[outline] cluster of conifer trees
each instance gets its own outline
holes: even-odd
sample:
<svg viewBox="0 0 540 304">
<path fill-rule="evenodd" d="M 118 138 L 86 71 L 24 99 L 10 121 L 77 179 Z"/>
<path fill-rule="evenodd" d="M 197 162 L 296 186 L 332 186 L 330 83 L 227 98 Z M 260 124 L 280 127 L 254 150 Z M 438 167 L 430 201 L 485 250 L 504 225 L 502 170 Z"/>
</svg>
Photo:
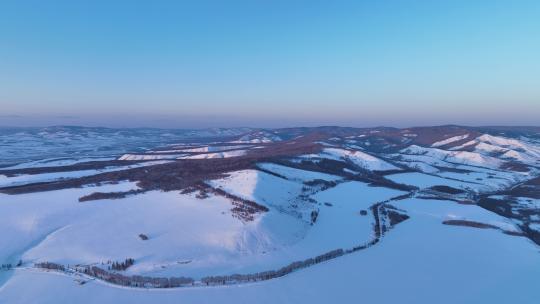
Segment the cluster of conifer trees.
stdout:
<svg viewBox="0 0 540 304">
<path fill-rule="evenodd" d="M 49 262 L 40 262 L 42 263 L 37 263 L 36 262 L 35 267 L 47 269 L 62 271 L 65 271 L 65 266 L 60 264 Z"/>
<path fill-rule="evenodd" d="M 129 267 L 133 265 L 135 261 L 131 258 L 127 258 L 124 262 L 119 263 L 117 262 L 113 262 L 111 268 L 112 270 L 123 271 L 127 269 Z"/>
</svg>

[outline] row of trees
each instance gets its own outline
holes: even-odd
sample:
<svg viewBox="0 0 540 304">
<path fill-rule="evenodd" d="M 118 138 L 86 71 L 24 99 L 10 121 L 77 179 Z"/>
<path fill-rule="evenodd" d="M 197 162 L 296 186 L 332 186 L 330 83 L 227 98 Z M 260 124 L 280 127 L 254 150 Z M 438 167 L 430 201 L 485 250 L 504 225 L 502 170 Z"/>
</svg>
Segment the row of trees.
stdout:
<svg viewBox="0 0 540 304">
<path fill-rule="evenodd" d="M 35 267 L 40 268 L 53 270 L 64 271 L 66 270 L 64 265 L 59 264 L 50 262 L 40 262 L 42 263 L 37 263 L 36 262 Z"/>
<path fill-rule="evenodd" d="M 12 268 L 12 264 L 10 263 L 6 263 L 8 264 L 4 264 L 0 265 L 0 269 L 2 270 L 6 269 L 4 270 L 10 270 Z"/>
<path fill-rule="evenodd" d="M 135 275 L 133 276 L 126 276 L 121 274 L 110 272 L 95 266 L 90 267 L 86 267 L 80 271 L 87 275 L 118 285 L 134 287 L 157 288 L 169 288 L 186 286 L 194 283 L 193 278 L 181 277 L 172 277 L 168 278 L 162 277 L 152 277 Z"/>
<path fill-rule="evenodd" d="M 13 268 L 13 265 L 11 263 L 8 263 L 0 265 L 0 270 L 9 270 Z M 17 264 L 16 263 L 16 267 L 20 267 L 22 264 L 22 260 L 19 260 Z"/>
<path fill-rule="evenodd" d="M 277 270 L 266 271 L 252 274 L 236 274 L 225 276 L 210 276 L 202 278 L 201 282 L 207 285 L 222 285 L 236 283 L 268 280 L 286 275 L 296 270 L 304 268 L 341 256 L 345 254 L 344 249 L 337 249 L 321 255 L 301 261 L 294 262 Z"/>
</svg>

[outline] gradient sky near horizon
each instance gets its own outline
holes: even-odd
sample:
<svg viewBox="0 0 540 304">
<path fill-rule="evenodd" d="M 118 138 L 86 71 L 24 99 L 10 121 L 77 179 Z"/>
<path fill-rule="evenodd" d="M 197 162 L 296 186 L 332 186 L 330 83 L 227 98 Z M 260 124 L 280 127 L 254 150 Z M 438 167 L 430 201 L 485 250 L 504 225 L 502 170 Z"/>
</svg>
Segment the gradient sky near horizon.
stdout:
<svg viewBox="0 0 540 304">
<path fill-rule="evenodd" d="M 492 125 L 540 125 L 540 1 L 528 1 L 252 1 L 0 1 L 0 126 L 91 125 L 122 127 L 182 127 L 249 126 L 266 127 L 328 125 L 366 126 L 405 126 L 443 124 Z"/>
</svg>

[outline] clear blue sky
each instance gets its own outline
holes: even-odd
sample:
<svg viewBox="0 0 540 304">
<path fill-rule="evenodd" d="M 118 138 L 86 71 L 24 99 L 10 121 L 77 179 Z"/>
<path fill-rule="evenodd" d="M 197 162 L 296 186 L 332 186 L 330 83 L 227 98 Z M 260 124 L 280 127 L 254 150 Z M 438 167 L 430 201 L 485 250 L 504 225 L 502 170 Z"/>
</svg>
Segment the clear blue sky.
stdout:
<svg viewBox="0 0 540 304">
<path fill-rule="evenodd" d="M 312 1 L 21 1 L 0 1 L 0 125 L 37 125 L 70 124 L 120 126 L 194 127 L 217 126 L 279 126 L 328 124 L 362 126 L 384 125 L 399 126 L 455 123 L 472 125 L 493 124 L 540 125 L 540 1 Z"/>
</svg>

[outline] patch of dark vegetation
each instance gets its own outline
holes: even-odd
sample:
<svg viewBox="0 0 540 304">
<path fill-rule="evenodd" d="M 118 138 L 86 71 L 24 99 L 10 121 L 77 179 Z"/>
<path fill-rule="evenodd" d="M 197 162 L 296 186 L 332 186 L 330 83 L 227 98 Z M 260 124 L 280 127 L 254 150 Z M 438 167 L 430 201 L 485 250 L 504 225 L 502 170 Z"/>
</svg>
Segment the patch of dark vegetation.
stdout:
<svg viewBox="0 0 540 304">
<path fill-rule="evenodd" d="M 526 230 L 530 227 L 522 225 L 518 225 L 523 232 L 507 230 L 505 230 L 497 226 L 489 224 L 474 221 L 466 220 L 446 220 L 441 223 L 447 225 L 469 227 L 483 229 L 493 229 L 501 231 L 505 234 L 513 236 L 526 237 L 530 239 L 539 245 L 540 239 L 540 234 L 534 230 L 530 231 Z"/>
<path fill-rule="evenodd" d="M 315 224 L 317 220 L 319 213 L 319 211 L 317 210 L 313 210 L 311 213 L 311 225 Z"/>
<path fill-rule="evenodd" d="M 318 189 L 318 191 L 321 191 L 329 189 L 334 187 L 338 185 L 338 182 L 334 181 L 328 181 L 320 179 L 314 179 L 316 180 L 306 181 L 303 184 L 310 187 Z"/>
<path fill-rule="evenodd" d="M 207 190 L 205 189 L 200 189 L 198 193 L 194 196 L 198 199 L 206 199 L 210 197 L 210 196 Z"/>
<path fill-rule="evenodd" d="M 517 197 L 527 197 L 531 198 L 540 199 L 540 177 L 536 177 L 526 182 L 512 188 L 508 190 L 501 191 L 495 194 L 503 195 L 507 195 Z"/>
<path fill-rule="evenodd" d="M 390 226 L 390 228 L 410 218 L 406 213 L 404 210 L 399 209 L 394 206 L 387 203 L 383 203 L 385 204 L 381 204 L 380 212 L 384 215 L 389 222 Z M 402 199 L 399 197 L 397 197 L 392 199 L 393 201 Z"/>
<path fill-rule="evenodd" d="M 381 229 L 381 220 L 379 212 L 380 209 L 382 204 L 374 204 L 376 205 L 372 205 L 370 208 L 374 216 L 374 222 L 375 222 L 373 226 L 375 237 L 377 239 L 378 239 L 383 235 L 384 231 L 384 229 Z"/>
<path fill-rule="evenodd" d="M 470 227 L 484 229 L 499 229 L 499 227 L 492 225 L 473 221 L 465 220 L 446 220 L 441 223 L 446 225 L 461 226 Z"/>
<path fill-rule="evenodd" d="M 219 188 L 213 188 L 204 183 L 201 183 L 197 186 L 209 193 L 220 196 L 228 198 L 232 203 L 234 207 L 231 210 L 234 216 L 242 220 L 247 221 L 252 221 L 255 214 L 263 212 L 267 212 L 270 210 L 265 206 L 261 205 L 253 201 L 242 198 L 231 194 Z"/>
<path fill-rule="evenodd" d="M 459 199 L 451 197 L 445 196 L 444 197 L 436 195 L 430 195 L 422 194 L 424 195 L 419 195 L 415 198 L 427 200 L 447 201 L 452 201 L 462 205 L 476 205 L 476 204 L 473 200 L 465 199 Z"/>
<path fill-rule="evenodd" d="M 134 195 L 139 194 L 145 192 L 144 190 L 133 190 L 122 192 L 94 192 L 88 195 L 80 197 L 77 201 L 82 202 L 97 200 L 110 199 L 121 199 L 131 195 Z"/>
<path fill-rule="evenodd" d="M 522 232 L 515 231 L 511 231 L 505 230 L 502 232 L 508 235 L 514 236 L 527 237 L 527 234 Z M 534 242 L 537 243 L 539 242 Z"/>
<path fill-rule="evenodd" d="M 534 229 L 531 228 L 529 223 L 525 223 L 520 225 L 519 226 L 521 230 L 522 230 L 525 235 L 525 236 L 538 245 L 540 245 L 540 231 L 538 231 Z"/>
<path fill-rule="evenodd" d="M 0 270 L 11 270 L 13 266 L 11 263 L 7 263 L 5 264 L 1 264 L 0 266 Z"/>
<path fill-rule="evenodd" d="M 172 277 L 168 278 L 164 277 L 152 277 L 135 275 L 133 276 L 127 276 L 117 273 L 107 271 L 95 266 L 90 267 L 86 267 L 77 271 L 84 273 L 89 276 L 94 277 L 113 284 L 132 287 L 155 288 L 172 288 L 192 285 L 195 281 L 191 278 L 181 277 Z"/>
<path fill-rule="evenodd" d="M 413 139 L 414 144 L 425 146 L 430 146 L 436 142 L 450 138 L 467 134 L 469 134 L 468 137 L 458 141 L 455 141 L 442 147 L 448 148 L 461 145 L 477 137 L 480 133 L 475 131 L 468 127 L 465 127 L 453 125 L 446 125 L 444 126 L 422 127 L 409 128 L 410 132 L 418 135 Z"/>
<path fill-rule="evenodd" d="M 520 204 L 511 196 L 507 196 L 507 199 L 498 199 L 490 198 L 486 196 L 482 196 L 478 200 L 477 204 L 481 207 L 485 209 L 507 218 L 519 220 L 522 223 L 518 225 L 523 233 L 523 235 L 538 245 L 540 245 L 540 232 L 530 227 L 532 223 L 532 218 L 540 215 L 540 210 L 534 207 L 524 206 Z M 512 190 L 500 192 L 501 193 L 515 193 L 513 188 Z"/>
<path fill-rule="evenodd" d="M 395 164 L 390 161 L 391 160 L 384 159 L 388 162 L 393 164 L 393 165 L 401 167 L 401 169 L 387 170 L 382 171 L 376 170 L 373 171 L 373 173 L 383 176 L 390 175 L 394 174 L 401 173 L 415 172 L 415 170 L 409 168 L 399 164 Z"/>
<path fill-rule="evenodd" d="M 181 190 L 180 193 L 184 195 L 186 194 L 190 194 L 201 190 L 198 187 L 194 186 L 190 186 L 188 187 L 187 187 Z"/>
<path fill-rule="evenodd" d="M 118 271 L 124 271 L 135 263 L 135 260 L 131 258 L 128 258 L 124 260 L 126 261 L 120 262 L 113 262 L 111 266 L 109 267 L 113 270 Z"/>
<path fill-rule="evenodd" d="M 387 202 L 396 199 L 389 199 L 389 200 L 372 205 L 370 208 L 374 217 L 374 233 L 377 240 L 380 238 L 388 231 L 398 224 L 409 218 L 409 216 L 405 214 L 405 211 L 399 209 L 393 206 L 388 204 Z"/>
<path fill-rule="evenodd" d="M 437 186 L 433 186 L 430 188 L 429 189 L 439 192 L 450 194 L 461 194 L 466 193 L 466 191 L 461 189 L 454 188 L 449 186 L 441 185 L 435 185 Z"/>
<path fill-rule="evenodd" d="M 288 178 L 284 176 L 269 170 L 262 168 L 258 166 L 257 165 L 257 170 L 268 174 L 271 175 L 275 176 L 282 179 L 288 180 Z"/>
<path fill-rule="evenodd" d="M 48 262 L 40 262 L 42 263 L 38 263 L 34 264 L 35 267 L 45 269 L 61 271 L 65 271 L 65 266 L 64 266 L 60 264 Z"/>
<path fill-rule="evenodd" d="M 389 210 L 387 215 L 390 221 L 390 225 L 393 226 L 394 226 L 410 218 L 407 214 L 401 213 L 394 210 Z"/>
<path fill-rule="evenodd" d="M 397 183 L 385 177 L 387 171 L 371 171 L 358 167 L 351 169 L 357 173 L 355 174 L 349 173 L 345 176 L 347 180 L 352 180 L 370 184 L 371 186 L 384 187 L 407 192 L 419 189 L 413 186 Z M 398 172 L 405 172 L 403 169 Z"/>
<path fill-rule="evenodd" d="M 480 197 L 477 203 L 480 207 L 498 214 L 507 218 L 515 218 L 516 215 L 512 212 L 512 205 L 509 201 L 494 199 L 486 196 L 482 196 L 484 197 Z"/>
<path fill-rule="evenodd" d="M 224 177 L 226 172 L 248 169 L 254 169 L 257 162 L 262 162 L 281 157 L 290 157 L 302 154 L 318 153 L 321 149 L 321 145 L 314 142 L 319 136 L 314 135 L 310 136 L 306 135 L 303 139 L 290 142 L 284 142 L 266 145 L 256 151 L 249 151 L 246 155 L 238 157 L 213 159 L 189 159 L 177 160 L 172 162 L 111 172 L 107 172 L 85 177 L 49 182 L 38 183 L 0 188 L 0 193 L 13 194 L 18 194 L 76 188 L 89 184 L 125 180 L 136 182 L 142 190 L 161 190 L 165 191 L 182 190 L 204 181 Z"/>
<path fill-rule="evenodd" d="M 367 182 L 368 182 L 373 186 L 384 187 L 397 190 L 410 192 L 408 191 L 418 190 L 418 188 L 417 187 L 404 184 L 397 183 L 382 176 L 372 175 L 368 177 L 363 177 L 357 176 L 351 179 L 355 180 Z"/>
<path fill-rule="evenodd" d="M 448 172 L 464 174 L 473 172 L 474 171 L 463 169 L 455 168 L 440 166 L 433 165 L 433 167 L 437 168 L 439 171 L 444 172 Z"/>
<path fill-rule="evenodd" d="M 526 165 L 522 163 L 516 162 L 506 162 L 502 164 L 500 168 L 504 170 L 508 170 L 518 172 L 529 172 L 530 170 L 530 168 Z"/>
<path fill-rule="evenodd" d="M 303 160 L 299 162 L 293 161 L 286 159 L 275 158 L 271 160 L 271 162 L 285 166 L 303 170 L 325 173 L 340 176 L 346 177 L 352 175 L 352 174 L 345 171 L 344 169 L 352 170 L 352 167 L 348 164 L 344 162 L 335 160 L 327 159 L 322 159 L 315 161 L 307 160 Z"/>
</svg>

